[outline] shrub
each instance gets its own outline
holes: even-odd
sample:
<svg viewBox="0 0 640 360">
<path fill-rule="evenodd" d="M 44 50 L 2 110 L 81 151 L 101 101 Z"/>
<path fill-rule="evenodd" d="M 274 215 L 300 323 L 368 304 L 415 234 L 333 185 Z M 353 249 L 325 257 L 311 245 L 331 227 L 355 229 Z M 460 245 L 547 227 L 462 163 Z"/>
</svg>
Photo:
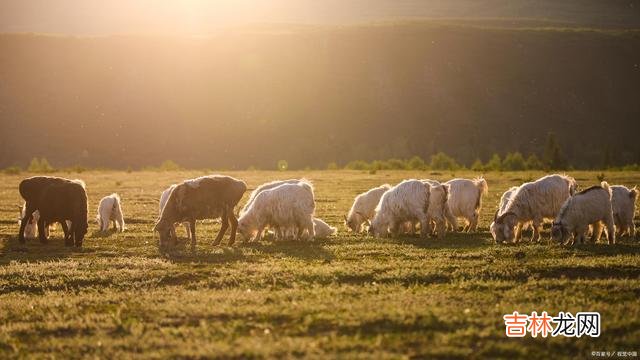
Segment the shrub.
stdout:
<svg viewBox="0 0 640 360">
<path fill-rule="evenodd" d="M 407 165 L 408 168 L 414 170 L 423 170 L 426 168 L 426 164 L 422 158 L 418 156 L 415 156 L 408 160 Z"/>
<path fill-rule="evenodd" d="M 502 169 L 505 170 L 516 171 L 520 171 L 525 170 L 526 166 L 525 160 L 523 156 L 519 151 L 514 153 L 508 153 L 502 163 Z"/>
<path fill-rule="evenodd" d="M 455 170 L 459 168 L 459 166 L 455 160 L 451 157 L 442 152 L 440 152 L 431 156 L 430 168 L 436 170 Z"/>
<path fill-rule="evenodd" d="M 475 160 L 471 167 L 471 170 L 480 172 L 485 170 L 485 168 L 481 160 L 479 158 Z"/>
<path fill-rule="evenodd" d="M 530 154 L 526 161 L 526 168 L 529 170 L 543 170 L 544 166 L 542 162 L 538 157 L 536 154 Z"/>
<path fill-rule="evenodd" d="M 390 159 L 386 161 L 386 164 L 389 169 L 396 170 L 404 170 L 408 168 L 408 167 L 407 163 L 403 160 L 399 159 Z"/>
<path fill-rule="evenodd" d="M 8 175 L 16 175 L 21 173 L 22 171 L 21 167 L 17 166 L 11 166 L 4 169 L 3 172 Z"/>
<path fill-rule="evenodd" d="M 494 171 L 500 171 L 502 168 L 502 161 L 499 155 L 495 153 L 494 153 L 492 157 L 487 163 L 485 166 L 486 171 L 487 170 Z"/>
<path fill-rule="evenodd" d="M 182 169 L 182 167 L 180 166 L 175 162 L 171 160 L 164 160 L 166 161 L 162 162 L 159 168 L 159 170 L 164 171 L 177 171 Z"/>
<path fill-rule="evenodd" d="M 34 157 L 31 161 L 27 170 L 30 172 L 43 173 L 53 172 L 55 170 L 54 169 L 50 164 L 46 158 L 41 158 L 39 159 Z"/>
<path fill-rule="evenodd" d="M 326 168 L 328 169 L 326 170 L 338 170 L 339 168 L 336 162 L 332 162 L 328 163 Z"/>
<path fill-rule="evenodd" d="M 360 160 L 356 160 L 350 162 L 345 165 L 345 169 L 354 170 L 368 170 L 370 166 L 367 162 Z"/>
</svg>

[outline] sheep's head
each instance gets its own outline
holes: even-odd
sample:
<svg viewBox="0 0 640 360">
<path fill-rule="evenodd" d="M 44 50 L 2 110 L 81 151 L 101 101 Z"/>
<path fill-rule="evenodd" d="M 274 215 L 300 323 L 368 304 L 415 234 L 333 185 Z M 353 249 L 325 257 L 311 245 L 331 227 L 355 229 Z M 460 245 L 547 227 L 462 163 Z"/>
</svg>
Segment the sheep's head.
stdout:
<svg viewBox="0 0 640 360">
<path fill-rule="evenodd" d="M 169 244 L 169 242 L 171 239 L 171 224 L 167 225 L 168 224 L 161 219 L 155 224 L 155 225 L 153 230 L 158 232 L 160 237 L 160 241 L 159 242 L 160 246 L 164 246 Z"/>
<path fill-rule="evenodd" d="M 551 236 L 553 240 L 559 242 L 565 242 L 568 236 L 568 232 L 566 226 L 560 221 L 554 221 L 552 225 L 551 234 Z"/>
<path fill-rule="evenodd" d="M 363 214 L 359 212 L 353 212 L 349 217 L 345 215 L 344 218 L 344 222 L 346 227 L 350 230 L 357 233 L 361 231 L 363 223 L 365 223 L 369 224 L 369 222 Z"/>
<path fill-rule="evenodd" d="M 255 230 L 250 221 L 248 221 L 247 217 L 243 216 L 239 219 L 238 224 L 237 231 L 245 241 L 252 239 L 255 233 Z"/>
<path fill-rule="evenodd" d="M 371 235 L 375 237 L 382 237 L 387 235 L 388 233 L 388 226 L 386 222 L 385 220 L 384 222 L 383 216 L 375 216 L 369 227 L 368 232 Z"/>
<path fill-rule="evenodd" d="M 498 217 L 498 213 L 497 210 L 494 216 L 494 220 L 490 226 L 490 231 L 496 243 L 510 242 L 514 242 L 515 235 L 514 228 L 517 222 L 515 214 L 511 212 L 508 212 Z"/>
</svg>

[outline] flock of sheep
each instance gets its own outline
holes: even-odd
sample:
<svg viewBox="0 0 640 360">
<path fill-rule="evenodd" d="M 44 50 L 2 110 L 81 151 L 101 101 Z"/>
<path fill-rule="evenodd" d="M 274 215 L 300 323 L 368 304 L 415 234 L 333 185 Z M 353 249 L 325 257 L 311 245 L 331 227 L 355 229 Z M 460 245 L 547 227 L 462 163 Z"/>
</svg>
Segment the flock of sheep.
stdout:
<svg viewBox="0 0 640 360">
<path fill-rule="evenodd" d="M 227 176 L 211 175 L 185 181 L 168 187 L 160 196 L 159 219 L 154 228 L 160 235 L 159 245 L 161 249 L 174 245 L 177 240 L 175 227 L 183 223 L 194 250 L 196 242 L 195 221 L 205 219 L 221 219 L 221 227 L 213 245 L 218 245 L 230 226 L 230 244 L 234 243 L 238 231 L 245 241 L 258 240 L 270 235 L 278 239 L 302 239 L 323 238 L 336 234 L 337 230 L 315 216 L 314 186 L 305 178 L 270 182 L 255 188 L 236 219 L 234 210 L 248 188 L 243 181 Z M 577 183 L 572 177 L 555 174 L 511 188 L 503 194 L 490 227 L 490 231 L 496 243 L 519 242 L 522 237 L 522 230 L 530 226 L 533 230 L 532 241 L 538 241 L 544 220 L 553 220 L 551 235 L 554 240 L 564 243 L 582 242 L 590 233 L 594 242 L 598 240 L 605 229 L 609 244 L 615 243 L 616 234 L 636 236 L 633 221 L 638 191 L 621 185 L 610 186 L 605 182 L 577 193 Z M 448 230 L 457 230 L 459 217 L 465 221 L 463 231 L 476 231 L 483 197 L 489 192 L 485 178 L 474 179 L 454 179 L 443 183 L 433 180 L 405 180 L 394 186 L 385 184 L 357 195 L 344 220 L 346 228 L 356 233 L 367 232 L 376 237 L 420 233 L 420 237 L 435 236 L 441 240 Z M 19 241 L 38 236 L 43 243 L 48 236 L 49 225 L 60 223 L 64 232 L 66 246 L 81 246 L 88 227 L 86 185 L 80 180 L 38 176 L 23 180 L 18 187 L 25 202 L 21 210 Z M 97 220 L 101 231 L 107 231 L 111 222 L 117 230 L 124 231 L 125 227 L 120 197 L 115 193 L 100 199 Z"/>
</svg>

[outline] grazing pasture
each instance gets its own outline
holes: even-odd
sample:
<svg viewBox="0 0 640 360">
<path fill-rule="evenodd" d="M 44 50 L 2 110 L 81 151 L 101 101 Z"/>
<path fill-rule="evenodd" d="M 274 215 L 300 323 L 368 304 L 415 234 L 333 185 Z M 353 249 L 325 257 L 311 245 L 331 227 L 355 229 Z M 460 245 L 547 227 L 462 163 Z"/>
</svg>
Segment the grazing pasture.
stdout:
<svg viewBox="0 0 640 360">
<path fill-rule="evenodd" d="M 549 224 L 543 230 L 543 243 L 495 246 L 488 229 L 501 194 L 510 187 L 540 177 L 543 173 L 486 173 L 490 193 L 484 197 L 478 233 L 448 233 L 444 239 L 409 237 L 377 239 L 347 232 L 342 222 L 356 194 L 384 183 L 396 184 L 405 178 L 428 178 L 443 181 L 456 177 L 475 177 L 472 172 L 379 172 L 375 174 L 354 171 L 222 172 L 245 181 L 249 187 L 236 212 L 256 186 L 270 180 L 306 177 L 315 183 L 316 215 L 340 230 L 337 236 L 311 242 L 262 242 L 228 246 L 228 233 L 217 248 L 211 244 L 220 224 L 213 221 L 199 222 L 196 252 L 190 252 L 183 227 L 176 228 L 181 240 L 176 249 L 162 256 L 157 249 L 158 235 L 152 232 L 158 213 L 158 198 L 168 185 L 205 174 L 201 172 L 102 172 L 55 175 L 85 180 L 89 199 L 90 227 L 81 250 L 64 247 L 61 228 L 55 229 L 47 245 L 31 239 L 23 246 L 18 243 L 18 182 L 27 175 L 0 175 L 0 358 L 35 356 L 124 358 L 128 357 L 255 358 L 275 357 L 370 358 L 428 357 L 433 358 L 591 358 L 591 351 L 640 351 L 640 246 L 637 239 L 621 238 L 616 245 L 588 244 L 568 248 L 548 244 Z M 603 319 L 600 338 L 505 338 L 503 316 L 516 310 L 521 313 L 599 311 Z M 99 199 L 116 191 L 121 196 L 126 232 L 100 232 L 95 219 Z M 631 186 L 640 184 L 640 173 L 611 172 L 605 175 L 609 183 Z M 582 189 L 599 183 L 597 172 L 570 172 Z"/>
</svg>

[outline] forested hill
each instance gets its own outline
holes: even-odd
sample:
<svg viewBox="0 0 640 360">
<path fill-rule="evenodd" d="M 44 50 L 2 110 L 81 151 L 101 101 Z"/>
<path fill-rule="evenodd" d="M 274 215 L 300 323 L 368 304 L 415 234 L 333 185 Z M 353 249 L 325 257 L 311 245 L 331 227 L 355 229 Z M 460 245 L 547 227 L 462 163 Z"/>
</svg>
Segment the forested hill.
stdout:
<svg viewBox="0 0 640 360">
<path fill-rule="evenodd" d="M 328 163 L 429 155 L 442 150 L 468 165 L 477 157 L 485 160 L 494 152 L 520 151 L 526 154 L 541 151 L 548 131 L 556 133 L 571 164 L 578 167 L 600 166 L 605 152 L 612 154 L 614 163 L 640 163 L 640 34 L 633 30 L 595 30 L 541 26 L 504 26 L 499 22 L 437 22 L 433 21 L 353 26 L 265 26 L 258 28 L 237 28 L 198 38 L 158 37 L 73 37 L 21 34 L 0 35 L 0 166 L 26 165 L 33 156 L 45 157 L 56 166 L 139 167 L 171 159 L 184 166 L 228 168 L 273 168 L 277 160 L 286 159 L 292 167 L 323 167 Z"/>
</svg>

